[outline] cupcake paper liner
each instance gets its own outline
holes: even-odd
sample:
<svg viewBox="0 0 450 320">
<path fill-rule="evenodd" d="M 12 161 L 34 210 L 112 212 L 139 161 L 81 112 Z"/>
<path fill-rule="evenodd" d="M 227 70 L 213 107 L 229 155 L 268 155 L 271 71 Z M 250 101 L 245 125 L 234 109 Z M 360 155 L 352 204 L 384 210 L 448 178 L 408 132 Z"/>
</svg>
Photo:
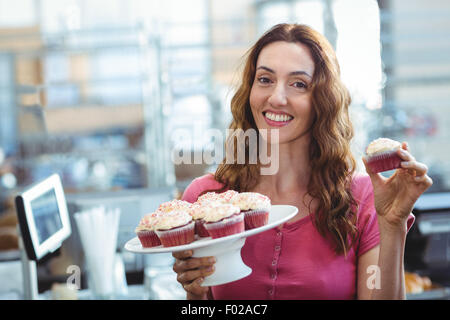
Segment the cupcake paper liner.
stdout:
<svg viewBox="0 0 450 320">
<path fill-rule="evenodd" d="M 254 210 L 244 211 L 245 230 L 248 230 L 266 225 L 268 222 L 269 217 L 269 213 L 268 210 L 264 209 L 257 209 L 259 210 Z"/>
<path fill-rule="evenodd" d="M 137 234 L 143 248 L 148 248 L 158 246 L 162 245 L 161 244 L 161 242 L 157 235 L 154 231 L 150 230 L 147 230 L 143 231 L 138 231 Z"/>
<path fill-rule="evenodd" d="M 397 154 L 396 150 L 379 153 L 371 156 L 367 156 L 367 163 L 371 170 L 375 173 L 392 170 L 401 167 L 402 160 Z"/>
<path fill-rule="evenodd" d="M 227 236 L 245 231 L 244 216 L 241 212 L 240 214 L 232 216 L 216 222 L 205 223 L 204 225 L 210 236 L 214 239 Z"/>
<path fill-rule="evenodd" d="M 204 225 L 205 223 L 206 222 L 202 219 L 199 219 L 195 220 L 195 233 L 200 237 L 208 237 L 210 236 Z"/>
<path fill-rule="evenodd" d="M 193 221 L 186 225 L 167 230 L 157 230 L 155 231 L 164 247 L 169 247 L 181 245 L 188 244 L 194 241 L 195 237 L 195 222 Z"/>
</svg>

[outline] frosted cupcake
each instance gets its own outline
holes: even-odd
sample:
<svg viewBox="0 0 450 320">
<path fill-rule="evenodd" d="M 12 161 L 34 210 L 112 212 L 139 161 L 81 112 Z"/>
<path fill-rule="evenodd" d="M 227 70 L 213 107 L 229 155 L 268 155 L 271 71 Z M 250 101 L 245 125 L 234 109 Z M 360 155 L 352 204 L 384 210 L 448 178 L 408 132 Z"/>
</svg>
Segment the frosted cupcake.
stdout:
<svg viewBox="0 0 450 320">
<path fill-rule="evenodd" d="M 395 169 L 400 167 L 402 160 L 397 153 L 398 149 L 401 149 L 401 143 L 387 138 L 380 138 L 371 142 L 368 146 L 366 150 L 366 157 L 367 163 L 371 170 L 376 173 Z"/>
<path fill-rule="evenodd" d="M 209 202 L 215 202 L 230 203 L 231 198 L 238 193 L 239 192 L 237 192 L 233 190 L 228 190 L 226 191 L 221 193 L 211 192 L 206 193 L 202 195 L 197 199 L 197 203 L 201 204 L 205 204 Z"/>
<path fill-rule="evenodd" d="M 140 241 L 143 248 L 148 248 L 162 245 L 157 235 L 154 230 L 155 224 L 157 223 L 159 216 L 159 212 L 154 212 L 144 216 L 140 221 L 138 226 L 136 227 L 135 231 Z"/>
<path fill-rule="evenodd" d="M 157 211 L 168 212 L 176 210 L 181 210 L 188 209 L 191 207 L 191 203 L 188 202 L 183 200 L 175 200 L 177 199 L 169 201 L 168 201 L 161 204 L 160 205 L 157 210 Z"/>
<path fill-rule="evenodd" d="M 227 236 L 245 231 L 244 216 L 240 211 L 239 207 L 230 204 L 218 203 L 212 203 L 204 207 L 206 212 L 204 219 L 205 223 L 204 224 L 205 229 L 207 230 L 210 236 L 214 239 Z"/>
<path fill-rule="evenodd" d="M 233 190 L 228 190 L 224 192 L 219 194 L 219 199 L 222 199 L 228 203 L 230 203 L 231 200 L 233 196 L 234 196 L 239 193 L 238 192 Z"/>
<path fill-rule="evenodd" d="M 243 192 L 235 195 L 231 200 L 232 204 L 239 207 L 240 211 L 244 213 L 245 225 L 245 229 L 248 230 L 266 225 L 268 222 L 271 205 L 270 199 L 266 196 L 259 193 L 251 192 Z"/>
<path fill-rule="evenodd" d="M 195 237 L 195 224 L 192 220 L 192 216 L 189 214 L 188 210 L 183 210 L 175 210 L 161 214 L 160 215 L 157 222 L 154 227 L 155 231 L 161 242 L 164 247 L 169 247 L 181 245 L 188 244 L 194 241 Z"/>
<path fill-rule="evenodd" d="M 205 223 L 204 218 L 206 216 L 207 210 L 207 204 L 203 205 L 199 203 L 196 203 L 192 204 L 190 213 L 195 223 L 195 233 L 200 237 L 209 237 L 209 232 L 205 229 L 204 224 Z"/>
</svg>

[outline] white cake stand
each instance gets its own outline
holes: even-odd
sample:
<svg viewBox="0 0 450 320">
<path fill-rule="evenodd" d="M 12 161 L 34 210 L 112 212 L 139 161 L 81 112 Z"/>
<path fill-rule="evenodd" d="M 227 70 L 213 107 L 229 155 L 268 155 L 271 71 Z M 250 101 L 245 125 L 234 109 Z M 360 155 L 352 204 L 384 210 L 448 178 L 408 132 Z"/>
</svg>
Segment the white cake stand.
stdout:
<svg viewBox="0 0 450 320">
<path fill-rule="evenodd" d="M 190 244 L 171 247 L 165 247 L 161 246 L 149 248 L 143 248 L 138 238 L 136 237 L 128 241 L 125 245 L 125 249 L 133 253 L 148 254 L 174 252 L 188 250 L 194 250 L 193 257 L 198 257 L 213 256 L 216 258 L 215 271 L 212 275 L 206 277 L 201 286 L 213 286 L 227 283 L 241 279 L 249 275 L 252 271 L 242 260 L 241 253 L 241 249 L 245 243 L 245 239 L 248 237 L 276 227 L 281 224 L 291 219 L 297 214 L 298 210 L 296 207 L 288 205 L 272 205 L 267 225 L 240 233 L 220 238 L 214 239 L 210 237 L 204 238 L 198 238 Z"/>
</svg>

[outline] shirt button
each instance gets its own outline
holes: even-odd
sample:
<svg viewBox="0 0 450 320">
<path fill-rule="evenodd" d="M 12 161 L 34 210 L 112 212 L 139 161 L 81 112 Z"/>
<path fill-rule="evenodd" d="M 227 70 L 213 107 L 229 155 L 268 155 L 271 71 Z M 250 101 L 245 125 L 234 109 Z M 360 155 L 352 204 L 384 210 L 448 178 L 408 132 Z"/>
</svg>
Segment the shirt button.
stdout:
<svg viewBox="0 0 450 320">
<path fill-rule="evenodd" d="M 274 267 L 277 263 L 277 261 L 275 260 L 274 261 L 273 259 L 272 264 Z"/>
<path fill-rule="evenodd" d="M 272 274 L 271 277 L 272 280 L 275 280 L 276 276 L 276 274 Z"/>
<path fill-rule="evenodd" d="M 277 235 L 278 236 L 280 237 L 282 234 L 282 232 L 278 232 Z"/>
<path fill-rule="evenodd" d="M 279 251 L 280 250 L 280 246 L 275 246 L 275 251 Z"/>
<path fill-rule="evenodd" d="M 273 290 L 271 289 L 268 291 L 269 295 L 273 295 Z"/>
</svg>

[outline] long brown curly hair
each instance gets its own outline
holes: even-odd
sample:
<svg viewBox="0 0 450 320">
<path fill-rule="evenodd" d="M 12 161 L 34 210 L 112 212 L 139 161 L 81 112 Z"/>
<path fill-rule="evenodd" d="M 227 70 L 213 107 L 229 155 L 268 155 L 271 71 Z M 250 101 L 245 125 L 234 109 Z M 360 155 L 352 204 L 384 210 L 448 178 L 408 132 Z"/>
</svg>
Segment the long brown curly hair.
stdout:
<svg viewBox="0 0 450 320">
<path fill-rule="evenodd" d="M 350 142 L 353 137 L 353 130 L 348 111 L 351 99 L 348 91 L 340 79 L 340 69 L 334 50 L 325 37 L 306 25 L 294 24 L 277 24 L 262 36 L 247 53 L 241 82 L 231 101 L 231 110 L 233 119 L 229 129 L 257 129 L 250 107 L 249 98 L 255 75 L 257 59 L 262 49 L 269 44 L 276 41 L 299 42 L 305 45 L 310 49 L 315 65 L 311 89 L 311 101 L 314 117 L 311 133 L 310 153 L 311 176 L 306 192 L 314 199 L 318 199 L 318 207 L 313 219 L 315 227 L 323 237 L 331 240 L 337 254 L 346 254 L 357 238 L 356 219 L 357 204 L 351 193 L 351 180 L 356 168 L 356 162 L 350 150 Z M 215 172 L 215 179 L 225 185 L 218 192 L 229 189 L 241 192 L 250 191 L 258 184 L 260 175 L 260 162 L 251 165 L 247 160 L 245 164 L 229 163 L 226 156 Z M 249 153 L 247 143 L 239 146 L 235 136 L 227 138 L 226 147 L 234 146 L 232 151 L 235 160 L 238 147 L 245 147 Z"/>
</svg>

